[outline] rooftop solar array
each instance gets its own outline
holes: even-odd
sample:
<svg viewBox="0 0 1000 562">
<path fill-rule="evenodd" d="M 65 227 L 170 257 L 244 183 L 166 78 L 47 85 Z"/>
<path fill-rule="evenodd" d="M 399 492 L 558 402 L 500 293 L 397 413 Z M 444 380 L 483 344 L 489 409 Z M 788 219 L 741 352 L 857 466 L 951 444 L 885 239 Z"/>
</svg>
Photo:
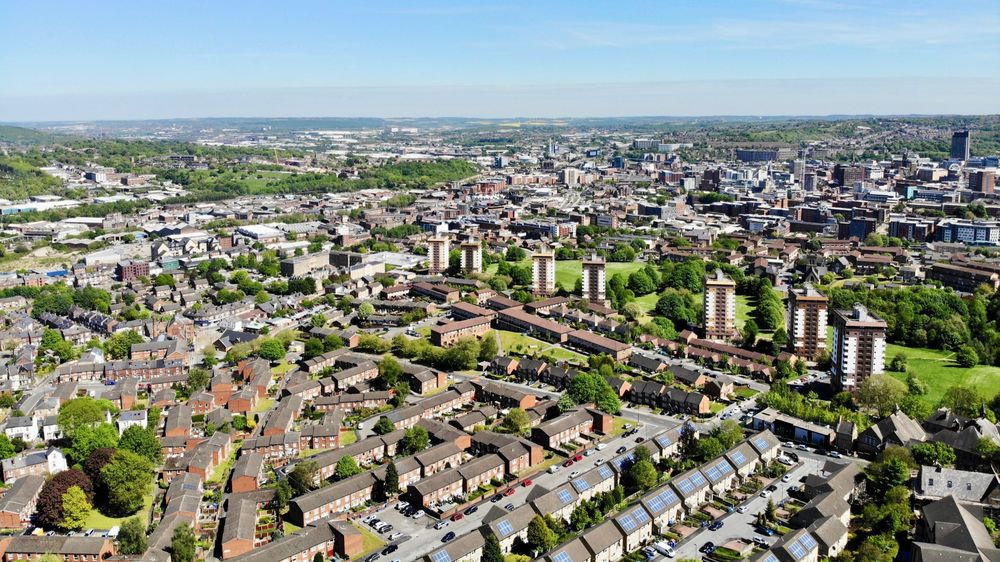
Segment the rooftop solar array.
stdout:
<svg viewBox="0 0 1000 562">
<path fill-rule="evenodd" d="M 556 554 L 553 558 L 554 562 L 573 562 L 567 552 L 563 551 Z"/>
<path fill-rule="evenodd" d="M 674 491 L 669 488 L 667 488 L 659 493 L 647 499 L 648 505 L 658 514 L 663 512 L 666 508 L 675 503 L 679 502 L 679 499 Z"/>
<path fill-rule="evenodd" d="M 573 499 L 571 494 L 567 489 L 562 489 L 558 491 L 557 496 L 561 503 L 565 505 L 566 504 L 571 503 Z"/>
<path fill-rule="evenodd" d="M 656 442 L 662 447 L 667 447 L 673 444 L 673 440 L 666 434 L 662 434 L 656 438 Z"/>
<path fill-rule="evenodd" d="M 607 478 L 612 478 L 613 474 L 610 468 L 605 465 L 601 465 L 598 471 L 602 478 L 609 479 Z"/>
<path fill-rule="evenodd" d="M 733 471 L 733 469 L 729 462 L 723 458 L 712 464 L 705 472 L 710 480 L 714 481 L 718 481 L 722 479 Z"/>
<path fill-rule="evenodd" d="M 804 546 L 807 550 L 811 550 L 817 547 L 818 545 L 812 535 L 807 533 L 800 537 L 798 542 Z"/>
<path fill-rule="evenodd" d="M 699 487 L 703 486 L 707 484 L 707 482 L 703 474 L 699 471 L 695 471 L 690 478 L 692 482 L 695 486 Z"/>
<path fill-rule="evenodd" d="M 581 492 L 588 490 L 590 487 L 590 485 L 585 478 L 579 477 L 573 481 L 573 485 Z"/>
<path fill-rule="evenodd" d="M 513 533 L 513 528 L 509 520 L 505 519 L 499 523 L 497 527 L 499 531 L 503 537 L 507 537 Z"/>
<path fill-rule="evenodd" d="M 753 438 L 754 445 L 760 450 L 766 449 L 770 446 L 767 440 L 761 436 L 757 436 Z"/>
<path fill-rule="evenodd" d="M 740 465 L 744 465 L 746 462 L 746 456 L 740 451 L 734 451 L 730 456 L 734 462 Z"/>
<path fill-rule="evenodd" d="M 766 557 L 761 561 L 759 562 L 780 562 L 776 555 L 773 553 L 768 553 Z"/>
<path fill-rule="evenodd" d="M 451 558 L 446 550 L 443 549 L 439 551 L 432 554 L 431 558 L 433 562 L 451 562 Z"/>
</svg>

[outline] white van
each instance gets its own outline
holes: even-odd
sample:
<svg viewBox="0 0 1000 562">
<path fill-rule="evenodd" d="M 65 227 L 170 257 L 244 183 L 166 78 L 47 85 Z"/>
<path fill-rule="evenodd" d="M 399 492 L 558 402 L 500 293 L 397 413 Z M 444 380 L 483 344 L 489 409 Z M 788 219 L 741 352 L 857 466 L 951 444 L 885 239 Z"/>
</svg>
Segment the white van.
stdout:
<svg viewBox="0 0 1000 562">
<path fill-rule="evenodd" d="M 553 464 L 555 465 L 550 466 L 548 470 L 549 473 L 552 474 L 556 473 L 560 468 L 561 467 L 557 464 Z"/>
<path fill-rule="evenodd" d="M 672 559 L 675 555 L 674 549 L 665 541 L 661 541 L 654 544 L 653 546 L 656 551 Z"/>
</svg>

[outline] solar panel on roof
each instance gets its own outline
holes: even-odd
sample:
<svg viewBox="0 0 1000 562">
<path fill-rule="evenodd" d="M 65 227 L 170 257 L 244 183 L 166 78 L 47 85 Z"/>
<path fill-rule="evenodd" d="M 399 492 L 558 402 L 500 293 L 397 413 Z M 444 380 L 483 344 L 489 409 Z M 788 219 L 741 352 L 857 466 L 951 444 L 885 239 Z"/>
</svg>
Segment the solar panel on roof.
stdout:
<svg viewBox="0 0 1000 562">
<path fill-rule="evenodd" d="M 806 550 L 811 550 L 819 545 L 812 536 L 812 535 L 808 533 L 800 537 L 799 542 Z"/>
<path fill-rule="evenodd" d="M 670 446 L 673 442 L 667 435 L 661 435 L 656 438 L 657 443 L 662 447 L 666 447 Z"/>
<path fill-rule="evenodd" d="M 800 560 L 804 558 L 807 554 L 807 552 L 799 542 L 800 541 L 794 541 L 788 547 L 789 551 L 796 560 Z"/>
<path fill-rule="evenodd" d="M 555 562 L 572 562 L 571 558 L 567 552 L 563 551 L 558 553 L 551 558 Z"/>
<path fill-rule="evenodd" d="M 441 550 L 432 554 L 431 558 L 433 562 L 451 562 L 450 556 L 446 550 Z"/>
<path fill-rule="evenodd" d="M 702 486 L 706 484 L 705 477 L 699 472 L 694 472 L 691 477 L 691 481 L 693 482 L 695 486 Z"/>
<path fill-rule="evenodd" d="M 661 513 L 666 506 L 659 494 L 649 499 L 647 502 L 652 510 L 657 513 Z"/>
<path fill-rule="evenodd" d="M 638 507 L 632 511 L 632 515 L 639 524 L 649 521 L 649 517 L 645 510 L 640 507 Z"/>
<path fill-rule="evenodd" d="M 572 500 L 572 496 L 568 490 L 563 489 L 558 491 L 557 495 L 559 499 L 562 504 L 569 504 Z"/>
<path fill-rule="evenodd" d="M 626 532 L 630 532 L 634 530 L 637 525 L 631 514 L 625 514 L 619 517 L 618 521 L 621 526 Z"/>
<path fill-rule="evenodd" d="M 602 478 L 611 478 L 612 476 L 612 471 L 606 465 L 602 465 L 598 470 L 598 471 Z"/>
<path fill-rule="evenodd" d="M 681 492 L 685 494 L 689 494 L 694 488 L 694 486 L 689 478 L 686 478 L 678 482 L 678 487 L 681 491 Z"/>
<path fill-rule="evenodd" d="M 497 528 L 504 537 L 506 537 L 513 533 L 513 528 L 509 520 L 505 519 L 499 523 Z"/>
<path fill-rule="evenodd" d="M 734 461 L 738 464 L 742 465 L 746 462 L 746 458 L 744 454 L 740 451 L 735 451 L 730 455 L 733 461 Z"/>
<path fill-rule="evenodd" d="M 668 488 L 659 494 L 659 496 L 666 504 L 670 504 L 675 503 L 680 501 L 676 494 L 673 490 Z"/>
<path fill-rule="evenodd" d="M 758 449 L 764 449 L 768 448 L 767 440 L 759 436 L 754 438 L 754 443 Z"/>
<path fill-rule="evenodd" d="M 578 478 L 572 482 L 579 491 L 587 491 L 590 487 L 589 483 L 583 478 Z"/>
<path fill-rule="evenodd" d="M 780 562 L 779 560 L 774 553 L 768 553 L 768 555 L 760 562 Z"/>
</svg>

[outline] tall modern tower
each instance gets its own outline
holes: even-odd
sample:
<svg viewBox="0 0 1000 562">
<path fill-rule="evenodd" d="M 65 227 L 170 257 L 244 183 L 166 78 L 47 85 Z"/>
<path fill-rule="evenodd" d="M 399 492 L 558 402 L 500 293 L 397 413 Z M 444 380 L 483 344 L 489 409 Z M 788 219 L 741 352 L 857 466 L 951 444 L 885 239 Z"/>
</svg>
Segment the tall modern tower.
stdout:
<svg viewBox="0 0 1000 562">
<path fill-rule="evenodd" d="M 436 275 L 444 273 L 447 269 L 449 265 L 449 240 L 445 237 L 436 236 L 428 239 L 429 274 Z"/>
<path fill-rule="evenodd" d="M 733 338 L 736 334 L 735 322 L 736 318 L 736 283 L 724 274 L 721 269 L 717 269 L 713 274 L 706 277 L 704 293 L 704 323 L 705 339 L 724 341 Z"/>
<path fill-rule="evenodd" d="M 604 259 L 596 255 L 592 255 L 590 259 L 582 261 L 582 297 L 589 302 L 606 305 L 606 265 Z"/>
<path fill-rule="evenodd" d="M 951 159 L 958 159 L 964 161 L 968 161 L 970 157 L 970 133 L 967 129 L 963 131 L 955 131 L 952 136 L 950 154 Z"/>
<path fill-rule="evenodd" d="M 482 273 L 482 247 L 478 240 L 473 239 L 460 244 L 461 262 L 461 267 L 464 272 L 469 273 Z"/>
<path fill-rule="evenodd" d="M 532 255 L 533 269 L 533 290 L 535 294 L 546 296 L 551 295 L 555 293 L 555 254 L 550 248 L 544 246 Z"/>
<path fill-rule="evenodd" d="M 790 348 L 797 355 L 808 360 L 813 360 L 827 348 L 827 323 L 828 301 L 827 297 L 818 291 L 810 284 L 806 284 L 803 289 L 793 289 L 789 291 L 789 310 L 787 331 L 790 341 Z"/>
<path fill-rule="evenodd" d="M 865 306 L 855 303 L 851 310 L 837 310 L 834 314 L 834 337 L 832 355 L 833 371 L 832 383 L 837 391 L 847 390 L 854 391 L 864 380 L 870 376 L 884 373 L 887 325 L 885 321 L 869 312 Z"/>
</svg>

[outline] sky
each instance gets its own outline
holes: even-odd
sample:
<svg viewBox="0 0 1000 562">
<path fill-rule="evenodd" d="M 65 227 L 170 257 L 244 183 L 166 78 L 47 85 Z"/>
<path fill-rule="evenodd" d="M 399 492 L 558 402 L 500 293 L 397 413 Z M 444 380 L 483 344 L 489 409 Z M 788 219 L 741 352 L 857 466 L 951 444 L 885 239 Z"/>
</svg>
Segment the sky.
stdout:
<svg viewBox="0 0 1000 562">
<path fill-rule="evenodd" d="M 1000 114 L 1000 0 L 912 0 L 592 1 L 450 0 L 276 1 L 0 0 L 0 121 L 310 116 L 355 117 L 580 117 L 658 115 Z"/>
</svg>

